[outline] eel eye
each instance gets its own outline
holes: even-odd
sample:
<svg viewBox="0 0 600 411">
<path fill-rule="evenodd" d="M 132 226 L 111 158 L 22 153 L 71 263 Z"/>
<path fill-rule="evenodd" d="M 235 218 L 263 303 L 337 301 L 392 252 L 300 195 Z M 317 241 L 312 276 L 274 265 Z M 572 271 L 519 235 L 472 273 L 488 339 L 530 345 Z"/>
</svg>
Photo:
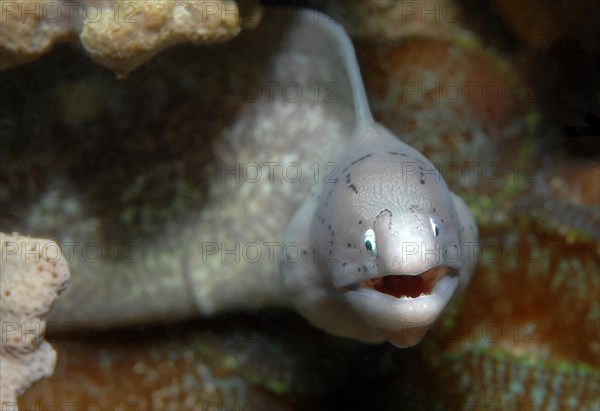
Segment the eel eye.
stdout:
<svg viewBox="0 0 600 411">
<path fill-rule="evenodd" d="M 441 234 L 440 225 L 438 221 L 432 217 L 430 217 L 430 222 L 432 230 L 435 236 L 437 237 Z"/>
<path fill-rule="evenodd" d="M 377 250 L 375 238 L 375 234 L 373 230 L 374 229 L 370 229 L 365 232 L 364 239 L 364 243 L 367 250 L 372 256 L 376 257 L 377 255 Z"/>
</svg>

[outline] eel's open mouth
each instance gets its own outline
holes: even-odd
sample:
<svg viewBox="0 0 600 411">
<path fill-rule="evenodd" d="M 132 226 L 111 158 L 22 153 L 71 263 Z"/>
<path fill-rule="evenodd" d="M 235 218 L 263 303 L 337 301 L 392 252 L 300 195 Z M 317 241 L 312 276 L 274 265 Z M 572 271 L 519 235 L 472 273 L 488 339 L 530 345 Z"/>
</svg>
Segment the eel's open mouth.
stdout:
<svg viewBox="0 0 600 411">
<path fill-rule="evenodd" d="M 370 288 L 381 293 L 389 295 L 397 298 L 406 297 L 414 298 L 426 295 L 430 295 L 441 278 L 447 275 L 453 276 L 457 271 L 445 266 L 437 266 L 417 275 L 388 275 L 367 280 L 361 282 L 358 286 Z"/>
<path fill-rule="evenodd" d="M 406 347 L 416 344 L 440 315 L 451 299 L 459 284 L 460 278 L 458 269 L 445 266 L 436 266 L 416 275 L 389 275 L 368 279 L 355 284 L 353 288 L 344 290 L 344 297 L 348 304 L 386 339 L 398 347 Z"/>
</svg>

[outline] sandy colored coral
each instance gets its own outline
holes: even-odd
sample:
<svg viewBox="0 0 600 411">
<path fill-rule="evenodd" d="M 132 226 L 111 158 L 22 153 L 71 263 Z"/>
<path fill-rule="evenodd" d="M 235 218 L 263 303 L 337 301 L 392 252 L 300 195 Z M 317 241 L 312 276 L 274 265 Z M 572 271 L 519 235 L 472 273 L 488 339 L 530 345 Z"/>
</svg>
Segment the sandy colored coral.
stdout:
<svg viewBox="0 0 600 411">
<path fill-rule="evenodd" d="M 239 33 L 242 22 L 237 4 L 232 0 L 183 0 L 179 1 L 163 0 L 121 1 L 90 0 L 79 2 L 71 2 L 64 0 L 48 0 L 42 1 L 23 0 L 11 2 L 2 2 L 0 9 L 0 70 L 31 61 L 52 49 L 55 43 L 80 38 L 82 44 L 95 61 L 124 76 L 163 50 L 180 43 L 206 44 L 229 40 Z M 260 7 L 252 7 L 247 27 L 260 20 Z"/>
<path fill-rule="evenodd" d="M 61 1 L 52 1 L 20 0 L 22 1 L 1 2 L 0 7 L 0 69 L 4 69 L 34 60 L 51 49 L 55 43 L 66 40 L 73 36 L 74 25 L 73 24 L 75 15 Z"/>
<path fill-rule="evenodd" d="M 15 409 L 17 396 L 21 394 L 34 382 L 41 378 L 52 375 L 56 361 L 56 352 L 43 338 L 46 323 L 44 317 L 59 293 L 65 288 L 70 276 L 67 262 L 63 257 L 57 244 L 50 240 L 0 233 L 1 249 L 1 264 L 0 289 L 1 336 L 0 347 L 1 363 L 0 394 L 2 409 Z"/>
<path fill-rule="evenodd" d="M 212 0 L 182 1 L 156 0 L 139 2 L 123 1 L 106 5 L 100 9 L 100 17 L 93 19 L 84 17 L 80 38 L 85 48 L 97 62 L 112 69 L 118 73 L 126 74 L 140 65 L 161 51 L 176 44 L 188 41 L 197 44 L 225 41 L 236 36 L 240 30 L 240 20 L 237 5 L 232 1 L 216 1 Z"/>
</svg>

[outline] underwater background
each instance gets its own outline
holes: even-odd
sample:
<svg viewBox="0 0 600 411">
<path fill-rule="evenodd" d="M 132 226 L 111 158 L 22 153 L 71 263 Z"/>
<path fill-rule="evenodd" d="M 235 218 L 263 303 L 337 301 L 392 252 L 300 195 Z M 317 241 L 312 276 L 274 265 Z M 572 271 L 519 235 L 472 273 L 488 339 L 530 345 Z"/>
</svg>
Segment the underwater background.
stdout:
<svg viewBox="0 0 600 411">
<path fill-rule="evenodd" d="M 267 6 L 314 7 L 340 20 L 353 39 L 374 118 L 427 156 L 474 213 L 480 230 L 480 261 L 468 289 L 418 346 L 400 350 L 388 344 L 369 345 L 327 335 L 290 310 L 270 309 L 227 314 L 207 319 L 173 318 L 161 325 L 123 327 L 107 331 L 91 326 L 73 333 L 48 329 L 47 339 L 59 353 L 54 375 L 33 385 L 19 400 L 20 410 L 205 410 L 364 409 L 415 410 L 600 410 L 600 23 L 600 6 L 594 1 L 353 1 L 313 1 L 240 2 L 241 32 L 219 31 L 208 47 L 168 41 L 142 63 L 141 57 L 102 53 L 90 37 L 79 37 L 87 52 L 66 28 L 51 51 L 21 59 L 3 52 L 0 57 L 15 64 L 1 71 L 0 231 L 52 238 L 58 229 L 71 234 L 92 231 L 102 238 L 134 241 L 156 235 L 166 223 L 202 207 L 208 188 L 197 167 L 209 158 L 219 132 L 232 122 L 244 103 L 230 87 L 260 71 L 261 56 L 240 46 L 245 34 L 270 23 L 256 17 Z M 207 82 L 227 91 L 225 96 L 206 92 Z"/>
</svg>

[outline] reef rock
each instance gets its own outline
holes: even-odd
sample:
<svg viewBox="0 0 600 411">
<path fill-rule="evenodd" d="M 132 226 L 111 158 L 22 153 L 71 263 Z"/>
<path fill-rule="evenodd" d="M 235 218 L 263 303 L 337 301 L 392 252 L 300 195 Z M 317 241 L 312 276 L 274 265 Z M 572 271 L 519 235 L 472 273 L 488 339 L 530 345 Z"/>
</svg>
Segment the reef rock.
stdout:
<svg viewBox="0 0 600 411">
<path fill-rule="evenodd" d="M 166 48 L 185 42 L 204 44 L 229 40 L 239 34 L 241 23 L 239 9 L 235 2 L 230 0 L 197 0 L 171 1 L 155 0 L 139 2 L 125 1 L 90 1 L 80 2 L 27 0 L 18 2 L 3 2 L 0 12 L 2 31 L 0 38 L 0 70 L 33 60 L 50 50 L 56 42 L 73 40 L 78 36 L 83 46 L 95 61 L 113 70 L 120 76 L 124 76 Z M 258 19 L 258 12 L 252 15 Z"/>
<path fill-rule="evenodd" d="M 53 45 L 62 41 L 66 41 L 74 36 L 74 15 L 68 13 L 68 9 L 59 7 L 63 3 L 51 2 L 42 2 L 31 0 L 16 2 L 3 2 L 0 6 L 0 69 L 4 69 L 34 60 L 52 49 Z"/>
<path fill-rule="evenodd" d="M 16 409 L 16 397 L 24 392 L 33 382 L 52 374 L 56 361 L 56 352 L 43 338 L 46 325 L 44 317 L 59 293 L 65 288 L 70 276 L 68 265 L 56 243 L 50 240 L 0 233 L 1 245 L 0 281 L 1 291 L 0 296 L 1 330 L 0 351 L 0 393 L 2 409 Z"/>
<path fill-rule="evenodd" d="M 236 36 L 240 30 L 240 22 L 237 5 L 232 1 L 218 1 L 208 0 L 175 2 L 162 0 L 143 2 L 118 2 L 100 9 L 100 16 L 94 20 L 84 16 L 80 38 L 85 48 L 98 63 L 110 68 L 118 73 L 127 73 L 168 47 L 188 41 L 197 44 L 225 41 Z"/>
</svg>

